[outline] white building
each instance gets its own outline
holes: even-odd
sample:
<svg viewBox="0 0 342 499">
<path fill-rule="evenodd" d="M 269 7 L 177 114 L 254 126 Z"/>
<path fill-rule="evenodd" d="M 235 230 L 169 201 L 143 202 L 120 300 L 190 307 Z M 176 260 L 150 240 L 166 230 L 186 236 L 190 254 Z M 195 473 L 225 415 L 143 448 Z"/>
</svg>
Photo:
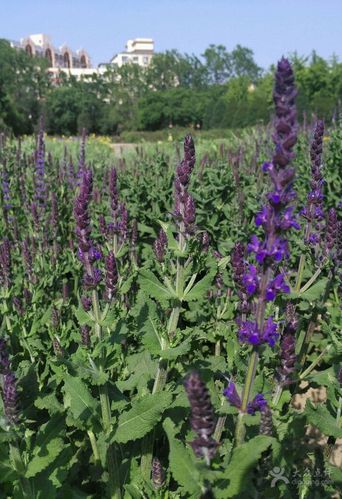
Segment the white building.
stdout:
<svg viewBox="0 0 342 499">
<path fill-rule="evenodd" d="M 79 78 L 79 76 L 93 74 L 97 72 L 96 68 L 92 68 L 90 58 L 87 52 L 83 49 L 73 51 L 65 44 L 57 48 L 52 45 L 51 38 L 45 34 L 33 34 L 21 39 L 20 42 L 14 41 L 8 41 L 13 48 L 25 50 L 27 54 L 47 59 L 49 67 L 49 71 L 55 78 L 61 72 L 73 75 Z"/>
<path fill-rule="evenodd" d="M 135 38 L 137 39 L 127 41 L 126 47 L 125 51 L 117 54 L 112 58 L 111 63 L 116 65 L 120 67 L 125 64 L 129 63 L 133 63 L 143 67 L 147 67 L 150 63 L 154 53 L 154 43 L 153 39 L 147 38 Z"/>
</svg>

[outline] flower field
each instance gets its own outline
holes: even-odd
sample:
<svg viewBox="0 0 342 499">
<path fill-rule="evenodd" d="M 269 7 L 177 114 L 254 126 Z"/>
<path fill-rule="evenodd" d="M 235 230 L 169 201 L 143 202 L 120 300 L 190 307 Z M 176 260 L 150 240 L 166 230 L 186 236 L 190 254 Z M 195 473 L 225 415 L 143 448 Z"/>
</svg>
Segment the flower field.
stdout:
<svg viewBox="0 0 342 499">
<path fill-rule="evenodd" d="M 43 120 L 37 137 L 23 137 L 20 142 L 0 134 L 1 211 L 0 246 L 0 498 L 169 498 L 337 498 L 342 484 L 342 425 L 341 250 L 342 122 L 328 129 L 319 118 L 304 126 L 297 125 L 296 90 L 291 64 L 284 58 L 277 65 L 273 94 L 275 119 L 268 127 L 252 128 L 223 140 L 201 141 L 186 135 L 184 141 L 132 147 L 117 157 L 108 138 L 87 137 L 85 133 L 78 139 L 49 138 L 44 135 Z"/>
</svg>

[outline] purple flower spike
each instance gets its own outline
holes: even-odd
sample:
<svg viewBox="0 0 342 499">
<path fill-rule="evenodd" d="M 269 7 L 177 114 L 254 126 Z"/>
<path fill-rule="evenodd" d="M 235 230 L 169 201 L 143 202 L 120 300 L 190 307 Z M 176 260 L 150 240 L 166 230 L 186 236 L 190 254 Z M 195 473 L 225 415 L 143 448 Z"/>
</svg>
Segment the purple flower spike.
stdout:
<svg viewBox="0 0 342 499">
<path fill-rule="evenodd" d="M 224 391 L 223 393 L 227 398 L 230 404 L 238 408 L 239 409 L 241 408 L 242 402 L 240 397 L 237 392 L 235 384 L 231 381 L 228 386 Z"/>
<path fill-rule="evenodd" d="M 11 284 L 11 247 L 9 239 L 5 239 L 1 245 L 0 243 L 0 285 L 4 286 L 5 288 L 9 288 Z"/>
<path fill-rule="evenodd" d="M 184 158 L 181 163 L 177 166 L 174 184 L 175 192 L 175 206 L 173 214 L 179 230 L 183 235 L 188 236 L 192 234 L 194 230 L 195 215 L 196 213 L 194 200 L 188 191 L 188 185 L 190 181 L 190 177 L 195 163 L 195 150 L 193 141 L 190 135 L 187 135 L 184 140 Z"/>
<path fill-rule="evenodd" d="M 106 259 L 106 266 L 105 289 L 105 297 L 108 302 L 112 300 L 116 292 L 116 287 L 118 279 L 118 274 L 116 260 L 113 252 L 111 251 Z"/>
<path fill-rule="evenodd" d="M 213 407 L 210 400 L 210 396 L 207 388 L 197 372 L 193 372 L 187 376 L 184 382 L 185 389 L 190 403 L 191 411 L 191 429 L 198 434 L 197 438 L 190 443 L 197 457 L 203 457 L 209 462 L 215 455 L 218 444 L 212 437 L 215 430 L 216 422 Z"/>
<path fill-rule="evenodd" d="M 158 237 L 155 241 L 153 247 L 155 255 L 157 259 L 160 263 L 163 262 L 164 259 L 167 246 L 167 237 L 164 231 L 161 229 Z"/>
<path fill-rule="evenodd" d="M 4 411 L 6 416 L 11 423 L 15 423 L 18 419 L 17 411 L 18 397 L 16 385 L 16 379 L 14 373 L 9 372 L 4 375 L 3 386 L 3 397 Z"/>
<path fill-rule="evenodd" d="M 328 213 L 327 223 L 326 225 L 325 246 L 325 250 L 327 254 L 331 253 L 335 248 L 337 240 L 337 226 L 338 228 L 337 215 L 335 208 L 331 208 Z"/>
</svg>

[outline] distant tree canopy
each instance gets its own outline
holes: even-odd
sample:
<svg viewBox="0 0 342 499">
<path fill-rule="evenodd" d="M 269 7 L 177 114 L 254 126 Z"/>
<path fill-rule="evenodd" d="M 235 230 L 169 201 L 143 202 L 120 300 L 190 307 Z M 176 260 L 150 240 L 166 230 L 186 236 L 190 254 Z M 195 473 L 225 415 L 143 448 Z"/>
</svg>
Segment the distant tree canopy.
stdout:
<svg viewBox="0 0 342 499">
<path fill-rule="evenodd" d="M 203 128 L 238 128 L 269 121 L 272 108 L 273 66 L 267 71 L 262 70 L 256 63 L 251 49 L 238 45 L 230 52 L 222 45 L 210 45 L 201 56 L 182 54 L 176 50 L 156 54 L 147 69 L 131 63 L 120 67 L 110 66 L 104 75 L 85 77 L 78 82 L 75 78 L 61 75 L 58 85 L 51 80 L 47 72 L 47 63 L 42 59 L 29 57 L 24 51 L 14 49 L 4 40 L 0 40 L 0 129 L 7 129 L 17 135 L 34 132 L 40 113 L 44 114 L 47 131 L 52 134 L 76 134 L 83 128 L 95 133 L 118 134 L 125 130 L 156 130 L 171 126 L 195 126 Z M 296 53 L 290 57 L 294 68 L 298 90 L 297 106 L 299 119 L 305 113 L 309 116 L 313 113 L 329 122 L 340 105 L 342 97 L 342 65 L 334 56 L 329 62 L 313 52 L 310 57 L 299 57 Z"/>
</svg>

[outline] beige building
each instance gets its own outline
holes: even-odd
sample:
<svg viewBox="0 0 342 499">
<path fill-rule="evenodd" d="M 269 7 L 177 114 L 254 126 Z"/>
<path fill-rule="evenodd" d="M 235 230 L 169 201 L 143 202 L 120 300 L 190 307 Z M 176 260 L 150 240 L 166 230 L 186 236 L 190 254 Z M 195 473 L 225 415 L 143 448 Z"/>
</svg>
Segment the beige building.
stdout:
<svg viewBox="0 0 342 499">
<path fill-rule="evenodd" d="M 111 63 L 116 65 L 120 67 L 125 64 L 130 63 L 138 64 L 139 66 L 146 67 L 150 64 L 154 53 L 154 43 L 153 39 L 147 38 L 137 38 L 133 40 L 128 40 L 126 46 L 126 50 L 117 54 L 112 58 Z"/>
</svg>

